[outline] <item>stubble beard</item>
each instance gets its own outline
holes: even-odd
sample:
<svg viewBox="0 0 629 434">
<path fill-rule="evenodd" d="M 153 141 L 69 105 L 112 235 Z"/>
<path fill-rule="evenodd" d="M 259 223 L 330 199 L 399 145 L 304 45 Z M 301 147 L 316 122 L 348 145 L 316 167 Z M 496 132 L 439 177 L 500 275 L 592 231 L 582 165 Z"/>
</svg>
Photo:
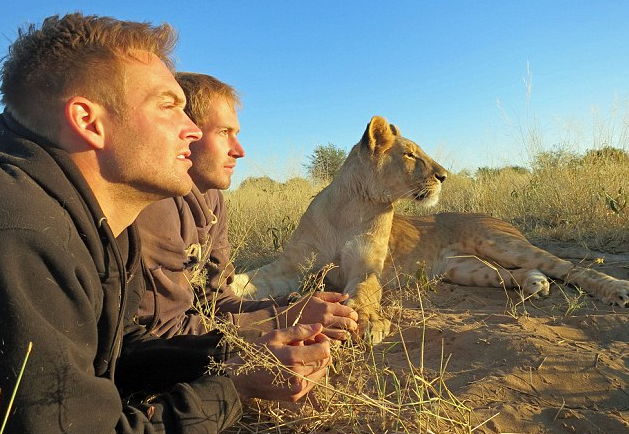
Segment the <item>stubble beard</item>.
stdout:
<svg viewBox="0 0 629 434">
<path fill-rule="evenodd" d="M 214 169 L 211 164 L 206 163 L 201 159 L 193 161 L 193 166 L 189 172 L 195 185 L 196 185 L 200 192 L 204 193 L 212 189 L 225 190 L 229 188 L 231 184 L 231 175 L 219 173 L 225 170 L 221 167 Z M 207 172 L 209 166 L 213 169 Z"/>
<path fill-rule="evenodd" d="M 114 136 L 119 151 L 109 156 L 110 163 L 116 172 L 115 182 L 126 185 L 130 194 L 134 195 L 138 199 L 150 202 L 173 196 L 182 196 L 188 193 L 192 187 L 192 180 L 188 172 L 178 168 L 179 161 L 173 160 L 168 167 L 154 168 L 154 160 L 147 156 L 138 159 L 138 154 L 154 147 L 146 146 L 139 134 L 135 133 L 124 121 L 119 131 L 125 131 L 125 133 Z"/>
</svg>

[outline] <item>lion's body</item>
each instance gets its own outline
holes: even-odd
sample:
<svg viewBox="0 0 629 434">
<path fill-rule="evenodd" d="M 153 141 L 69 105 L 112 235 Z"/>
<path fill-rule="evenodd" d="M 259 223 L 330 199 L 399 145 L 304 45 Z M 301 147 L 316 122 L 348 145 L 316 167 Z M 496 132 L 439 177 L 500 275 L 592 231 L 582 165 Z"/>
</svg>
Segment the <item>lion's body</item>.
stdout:
<svg viewBox="0 0 629 434">
<path fill-rule="evenodd" d="M 575 266 L 571 263 L 529 243 L 519 230 L 507 222 L 481 214 L 459 213 L 442 213 L 428 216 L 395 216 L 389 241 L 390 252 L 381 279 L 384 284 L 399 286 L 401 276 L 415 277 L 420 269 L 430 278 L 439 278 L 447 282 L 465 286 L 479 286 L 512 288 L 521 287 L 526 295 L 548 295 L 550 283 L 547 277 L 564 281 L 580 287 L 604 302 L 626 306 L 629 302 L 629 282 L 617 279 L 591 269 Z"/>
</svg>

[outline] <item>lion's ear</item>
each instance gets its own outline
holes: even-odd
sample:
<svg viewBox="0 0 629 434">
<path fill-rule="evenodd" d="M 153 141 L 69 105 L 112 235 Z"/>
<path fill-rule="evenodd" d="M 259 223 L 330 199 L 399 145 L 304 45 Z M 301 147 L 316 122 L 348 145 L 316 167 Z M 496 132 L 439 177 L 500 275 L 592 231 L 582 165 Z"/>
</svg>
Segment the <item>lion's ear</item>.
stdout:
<svg viewBox="0 0 629 434">
<path fill-rule="evenodd" d="M 382 117 L 378 116 L 374 116 L 368 125 L 362 139 L 363 145 L 368 147 L 373 155 L 377 155 L 382 154 L 392 146 L 395 141 L 395 136 L 400 134 L 395 126 L 391 125 Z"/>
</svg>

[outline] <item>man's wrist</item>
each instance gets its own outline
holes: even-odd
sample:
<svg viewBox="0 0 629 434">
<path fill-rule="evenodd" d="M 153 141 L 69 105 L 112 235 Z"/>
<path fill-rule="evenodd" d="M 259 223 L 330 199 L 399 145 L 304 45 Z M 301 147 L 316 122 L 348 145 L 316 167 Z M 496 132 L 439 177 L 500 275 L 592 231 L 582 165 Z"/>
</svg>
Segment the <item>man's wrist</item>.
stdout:
<svg viewBox="0 0 629 434">
<path fill-rule="evenodd" d="M 243 401 L 247 400 L 252 397 L 248 392 L 247 376 L 238 371 L 240 370 L 244 363 L 240 357 L 236 357 L 229 360 L 224 363 L 224 375 L 229 378 L 233 383 L 236 389 L 241 400 Z"/>
</svg>

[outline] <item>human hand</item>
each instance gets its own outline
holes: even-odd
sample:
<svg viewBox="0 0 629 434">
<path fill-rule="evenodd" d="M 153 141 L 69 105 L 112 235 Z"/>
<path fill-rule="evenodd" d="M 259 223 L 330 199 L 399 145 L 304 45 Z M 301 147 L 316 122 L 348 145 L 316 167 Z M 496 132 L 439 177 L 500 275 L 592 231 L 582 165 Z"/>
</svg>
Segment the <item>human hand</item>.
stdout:
<svg viewBox="0 0 629 434">
<path fill-rule="evenodd" d="M 323 333 L 331 339 L 338 340 L 344 340 L 348 339 L 349 333 L 355 333 L 358 328 L 358 315 L 354 309 L 341 303 L 343 303 L 350 296 L 336 292 L 326 292 L 324 291 L 304 296 L 297 302 L 280 310 L 280 312 L 286 316 L 286 324 L 289 326 L 299 323 L 306 324 L 321 323 L 323 326 Z"/>
<path fill-rule="evenodd" d="M 323 328 L 321 324 L 301 324 L 292 327 L 271 331 L 252 342 L 250 347 L 239 355 L 225 362 L 225 368 L 242 399 L 257 398 L 269 400 L 295 402 L 308 393 L 327 372 L 327 366 L 331 363 L 330 341 L 322 332 Z M 259 360 L 246 360 L 254 357 Z"/>
</svg>

